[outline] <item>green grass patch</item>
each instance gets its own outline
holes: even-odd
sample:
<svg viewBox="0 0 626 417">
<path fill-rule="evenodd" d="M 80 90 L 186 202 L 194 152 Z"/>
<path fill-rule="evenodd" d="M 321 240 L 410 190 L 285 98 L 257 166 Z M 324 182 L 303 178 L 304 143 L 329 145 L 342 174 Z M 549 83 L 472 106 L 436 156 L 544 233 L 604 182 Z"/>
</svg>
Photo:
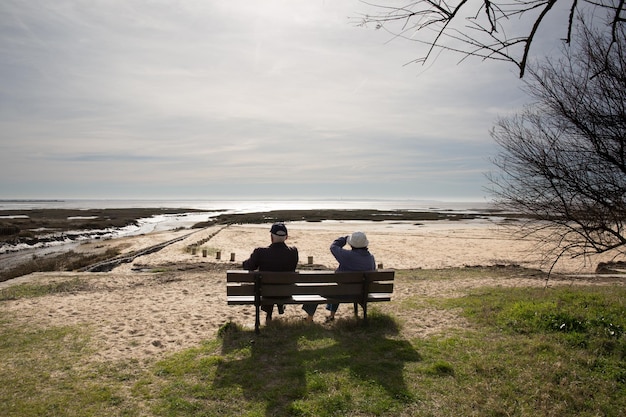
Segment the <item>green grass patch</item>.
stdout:
<svg viewBox="0 0 626 417">
<path fill-rule="evenodd" d="M 626 347 L 624 333 L 626 326 L 626 289 L 622 287 L 605 286 L 585 287 L 561 287 L 550 288 L 480 289 L 461 299 L 447 301 L 450 305 L 463 307 L 466 315 L 483 324 L 495 327 L 504 332 L 533 335 L 549 335 L 573 346 L 587 349 L 591 351 L 612 354 L 626 354 Z"/>
<path fill-rule="evenodd" d="M 73 278 L 68 280 L 62 280 L 59 282 L 53 282 L 46 284 L 26 284 L 14 285 L 0 290 L 0 301 L 15 300 L 23 298 L 33 298 L 52 294 L 69 293 L 80 291 L 83 291 L 89 288 L 88 282 L 84 279 L 77 278 Z"/>
<path fill-rule="evenodd" d="M 449 281 L 461 278 L 466 280 L 477 279 L 483 279 L 487 276 L 503 280 L 522 277 L 547 279 L 547 274 L 538 270 L 523 268 L 516 265 L 501 265 L 499 266 L 491 266 L 487 267 L 477 266 L 470 266 L 462 268 L 432 269 L 421 269 L 397 270 L 395 273 L 396 280 L 409 279 L 409 280 L 440 281 Z"/>
<path fill-rule="evenodd" d="M 120 376 L 130 371 L 126 365 L 112 372 L 106 369 L 111 365 L 85 366 L 84 361 L 91 352 L 88 347 L 89 335 L 77 327 L 29 328 L 18 328 L 5 318 L 0 321 L 0 356 L 3 362 L 0 371 L 0 415 L 8 417 L 13 416 L 89 416 L 116 415 L 137 415 L 138 405 L 125 401 L 122 387 L 124 378 Z"/>
<path fill-rule="evenodd" d="M 231 323 L 222 328 L 219 339 L 194 350 L 186 351 L 159 363 L 155 372 L 163 389 L 160 402 L 154 413 L 161 415 L 201 415 L 230 416 L 241 415 L 273 415 L 333 416 L 363 413 L 376 415 L 395 412 L 416 400 L 405 384 L 404 369 L 405 364 L 420 361 L 420 355 L 408 341 L 396 338 L 398 327 L 390 317 L 372 313 L 370 326 L 365 328 L 353 321 L 341 322 L 334 328 L 296 323 L 287 324 L 273 323 L 258 336 L 251 330 L 244 330 Z"/>
</svg>

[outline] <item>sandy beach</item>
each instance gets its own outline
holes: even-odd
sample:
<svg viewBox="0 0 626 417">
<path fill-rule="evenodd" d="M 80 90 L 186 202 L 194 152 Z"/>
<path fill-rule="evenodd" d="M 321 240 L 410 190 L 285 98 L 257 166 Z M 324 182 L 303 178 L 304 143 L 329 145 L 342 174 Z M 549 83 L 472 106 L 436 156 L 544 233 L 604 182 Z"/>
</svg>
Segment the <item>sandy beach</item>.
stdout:
<svg viewBox="0 0 626 417">
<path fill-rule="evenodd" d="M 188 234 L 186 238 L 157 252 L 139 257 L 108 272 L 97 273 L 75 272 L 36 273 L 0 284 L 0 289 L 27 282 L 45 283 L 78 280 L 85 283 L 81 290 L 39 297 L 0 302 L 0 314 L 13 316 L 25 324 L 46 326 L 83 325 L 91 332 L 95 360 L 137 359 L 150 358 L 192 346 L 215 336 L 220 326 L 232 320 L 245 326 L 253 327 L 254 307 L 228 306 L 226 302 L 225 270 L 239 268 L 255 247 L 269 245 L 269 224 L 245 224 L 153 233 L 135 237 L 93 242 L 81 245 L 77 250 L 89 252 L 116 245 L 126 253 Z M 462 318 L 449 312 L 426 311 L 419 317 L 406 317 L 398 307 L 405 299 L 416 296 L 449 297 L 462 295 L 468 288 L 487 286 L 546 286 L 545 277 L 532 271 L 541 268 L 541 254 L 535 253 L 536 242 L 514 239 L 506 229 L 484 220 L 457 222 L 436 221 L 423 223 L 335 221 L 289 223 L 289 244 L 298 247 L 302 267 L 333 269 L 338 265 L 327 248 L 336 237 L 360 230 L 368 235 L 371 251 L 383 267 L 400 270 L 519 265 L 505 279 L 487 269 L 480 279 L 461 279 L 452 281 L 397 279 L 392 302 L 376 305 L 383 311 L 389 311 L 401 321 L 403 337 L 419 337 L 467 325 Z M 591 275 L 550 281 L 550 285 L 603 284 L 624 285 L 624 278 L 603 279 Z M 560 262 L 555 270 L 561 274 L 592 274 L 599 259 L 587 264 L 571 260 Z M 299 306 L 292 305 L 276 320 L 300 320 L 303 314 Z M 338 318 L 351 315 L 351 308 L 345 307 L 339 309 Z M 319 308 L 316 321 L 322 323 L 326 312 Z M 202 243 L 194 255 L 188 248 L 198 242 Z M 314 265 L 307 266 L 310 256 Z M 215 259 L 219 250 L 222 259 Z"/>
<path fill-rule="evenodd" d="M 460 221 L 425 221 L 417 223 L 407 222 L 380 222 L 331 220 L 320 222 L 290 222 L 288 245 L 298 247 L 301 265 L 307 263 L 309 257 L 313 257 L 313 263 L 333 270 L 337 265 L 329 250 L 330 243 L 339 236 L 344 236 L 358 230 L 366 233 L 370 242 L 370 251 L 374 254 L 377 264 L 393 269 L 433 269 L 472 266 L 517 265 L 527 268 L 547 270 L 551 264 L 545 263 L 542 252 L 537 251 L 538 241 L 517 239 L 509 228 L 485 219 Z M 214 226 L 196 232 L 183 241 L 158 252 L 138 259 L 136 263 L 157 264 L 168 262 L 216 262 L 215 257 L 202 258 L 200 249 L 205 248 L 210 252 L 221 251 L 221 262 L 236 267 L 248 257 L 255 247 L 269 245 L 269 224 L 235 224 L 227 226 Z M 592 260 L 561 259 L 552 271 L 560 273 L 593 273 L 598 262 L 610 260 L 612 256 L 608 254 Z M 176 233 L 152 234 L 123 240 L 129 251 L 175 237 Z M 198 256 L 192 256 L 184 250 L 187 246 L 207 240 L 198 247 Z M 127 264 L 117 268 L 116 272 L 127 271 L 133 267 Z M 229 262 L 233 255 L 236 262 Z M 86 244 L 84 250 L 92 249 Z"/>
</svg>

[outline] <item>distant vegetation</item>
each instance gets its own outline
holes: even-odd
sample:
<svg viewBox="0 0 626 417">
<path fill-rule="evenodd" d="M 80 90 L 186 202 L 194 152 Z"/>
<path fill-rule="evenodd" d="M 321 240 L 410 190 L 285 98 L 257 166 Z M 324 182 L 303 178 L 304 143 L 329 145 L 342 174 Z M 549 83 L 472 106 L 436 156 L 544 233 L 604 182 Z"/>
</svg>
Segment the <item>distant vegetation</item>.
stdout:
<svg viewBox="0 0 626 417">
<path fill-rule="evenodd" d="M 0 282 L 6 281 L 21 276 L 36 272 L 65 271 L 73 271 L 117 256 L 120 253 L 118 248 L 111 248 L 101 253 L 92 253 L 88 254 L 71 251 L 54 256 L 38 257 L 34 257 L 29 261 L 8 269 L 0 270 Z"/>
<path fill-rule="evenodd" d="M 329 209 L 325 210 L 276 210 L 264 212 L 225 214 L 219 215 L 213 222 L 219 224 L 241 224 L 270 223 L 278 221 L 297 221 L 318 222 L 326 220 L 383 221 L 425 221 L 448 220 L 463 220 L 481 218 L 497 214 L 505 216 L 502 212 L 489 210 L 476 211 L 471 213 L 448 211 L 423 211 L 401 210 L 384 210 L 364 209 L 346 210 Z"/>
<path fill-rule="evenodd" d="M 21 210 L 1 210 L 0 229 L 0 242 L 23 243 L 34 244 L 45 234 L 58 233 L 70 231 L 93 230 L 101 230 L 109 228 L 119 228 L 136 224 L 138 219 L 151 217 L 156 215 L 195 212 L 201 212 L 201 210 L 178 208 L 125 208 L 120 209 L 89 209 L 85 210 L 73 209 L 43 209 Z"/>
</svg>

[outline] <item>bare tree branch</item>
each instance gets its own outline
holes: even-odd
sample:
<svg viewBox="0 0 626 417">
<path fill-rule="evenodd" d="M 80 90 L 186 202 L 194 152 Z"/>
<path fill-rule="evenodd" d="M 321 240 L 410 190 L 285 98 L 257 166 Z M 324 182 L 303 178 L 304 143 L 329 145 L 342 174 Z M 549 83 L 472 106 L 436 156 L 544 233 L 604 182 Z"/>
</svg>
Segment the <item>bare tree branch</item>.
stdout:
<svg viewBox="0 0 626 417">
<path fill-rule="evenodd" d="M 403 6 L 388 6 L 377 4 L 365 3 L 372 7 L 379 9 L 381 13 L 364 15 L 358 23 L 363 26 L 373 23 L 376 29 L 384 29 L 405 39 L 415 40 L 427 46 L 425 54 L 411 61 L 425 63 L 433 57 L 435 50 L 442 50 L 463 55 L 463 60 L 472 56 L 488 59 L 506 60 L 515 64 L 520 69 L 520 77 L 523 77 L 535 39 L 540 29 L 547 24 L 546 17 L 558 2 L 569 4 L 569 13 L 567 17 L 567 32 L 564 40 L 568 45 L 571 41 L 575 20 L 578 13 L 590 9 L 605 11 L 608 17 L 606 26 L 611 32 L 615 43 L 616 32 L 626 21 L 626 17 L 624 9 L 626 0 L 546 0 L 414 0 Z M 401 23 L 399 30 L 393 28 L 396 23 Z M 411 36 L 404 36 L 410 30 Z M 514 29 L 519 29 L 519 33 L 515 33 Z"/>
<path fill-rule="evenodd" d="M 536 19 L 531 30 L 526 42 L 523 55 L 520 64 L 520 77 L 523 77 L 525 70 L 531 45 L 536 34 L 540 26 L 548 12 L 552 9 L 557 0 L 549 0 L 541 12 L 540 16 Z"/>
<path fill-rule="evenodd" d="M 570 9 L 570 11 L 568 19 L 568 27 L 566 41 L 565 39 L 566 44 L 570 44 L 572 35 L 573 25 L 575 17 L 575 13 L 577 6 L 578 2 L 577 0 L 573 0 Z"/>
</svg>

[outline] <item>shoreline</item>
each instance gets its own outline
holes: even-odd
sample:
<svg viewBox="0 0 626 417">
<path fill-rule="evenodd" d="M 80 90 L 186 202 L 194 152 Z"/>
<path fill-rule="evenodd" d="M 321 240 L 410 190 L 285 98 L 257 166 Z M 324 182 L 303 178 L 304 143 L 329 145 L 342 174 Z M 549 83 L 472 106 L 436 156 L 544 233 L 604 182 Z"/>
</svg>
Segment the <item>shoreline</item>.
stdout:
<svg viewBox="0 0 626 417">
<path fill-rule="evenodd" d="M 271 210 L 240 213 L 231 212 L 227 210 L 210 212 L 189 208 L 66 209 L 52 209 L 4 210 L 0 212 L 0 253 L 13 252 L 38 246 L 45 246 L 56 242 L 65 243 L 95 239 L 105 239 L 144 233 L 149 231 L 181 229 L 185 228 L 194 229 L 208 227 L 214 224 L 235 224 L 268 223 L 279 221 L 291 222 L 296 221 L 319 222 L 331 220 L 346 221 L 408 221 L 467 220 L 505 217 L 511 220 L 515 215 L 491 210 L 481 211 L 426 211 L 404 210 L 354 209 Z"/>
<path fill-rule="evenodd" d="M 188 222 L 187 227 L 159 229 L 153 225 L 150 232 L 109 238 L 86 238 L 80 241 L 72 240 L 68 246 L 55 249 L 50 246 L 29 250 L 0 254 L 0 262 L 21 257 L 20 262 L 30 262 L 38 256 L 53 256 L 49 253 L 63 254 L 70 250 L 85 255 L 104 252 L 108 249 L 117 249 L 119 258 L 188 234 L 180 243 L 167 245 L 156 253 L 137 257 L 137 263 L 148 265 L 159 265 L 169 262 L 208 262 L 219 251 L 224 257 L 217 263 L 235 259 L 232 265 L 235 269 L 256 247 L 269 245 L 268 229 L 271 223 L 278 220 L 286 221 L 290 232 L 288 244 L 298 246 L 302 265 L 311 257 L 314 264 L 333 269 L 334 261 L 327 248 L 336 237 L 360 230 L 368 235 L 377 262 L 385 268 L 404 269 L 442 269 L 454 267 L 513 266 L 545 271 L 549 269 L 549 263 L 538 248 L 538 242 L 531 239 L 519 239 L 508 230 L 518 219 L 505 213 L 492 210 L 474 213 L 430 212 L 403 210 L 330 210 L 279 210 L 249 213 L 219 213 L 203 222 Z M 52 209 L 35 211 L 42 224 L 52 214 L 69 228 L 79 212 L 81 222 L 98 212 L 104 222 L 123 212 L 136 223 L 140 220 L 128 214 L 164 213 L 162 209 L 126 209 L 122 211 L 102 209 L 97 211 L 81 210 L 62 211 Z M 607 255 L 581 260 L 562 259 L 557 264 L 554 273 L 595 273 L 597 264 L 611 257 Z M 176 217 L 190 212 L 188 208 L 168 209 L 166 214 Z M 133 266 L 121 265 L 114 270 L 130 272 Z M 191 247 L 197 248 L 196 256 L 191 256 Z M 200 255 L 204 249 L 209 255 L 204 258 Z M 202 211 L 194 214 L 206 216 Z"/>
<path fill-rule="evenodd" d="M 103 247 L 118 247 L 121 239 L 132 238 L 136 241 L 158 241 L 144 245 L 147 247 L 160 244 L 157 232 L 172 233 L 191 233 L 208 228 L 240 224 L 247 224 L 253 227 L 279 221 L 285 221 L 289 224 L 309 225 L 314 228 L 325 228 L 348 222 L 365 222 L 367 230 L 381 225 L 386 228 L 403 228 L 435 223 L 446 224 L 450 222 L 460 225 L 471 221 L 484 222 L 495 219 L 493 211 L 481 212 L 436 212 L 405 210 L 341 209 L 280 210 L 241 213 L 227 212 L 205 212 L 187 208 L 131 208 L 127 209 L 45 209 L 0 211 L 0 277 L 4 275 L 1 280 L 12 279 L 15 273 L 22 274 L 21 267 L 39 260 L 49 260 L 72 252 L 89 253 L 85 248 L 91 247 L 91 253 L 104 253 Z M 235 249 L 238 259 L 245 254 L 239 249 Z M 35 265 L 26 271 L 43 271 Z M 120 255 L 128 254 L 125 248 Z M 149 236 L 143 240 L 139 236 Z"/>
</svg>

